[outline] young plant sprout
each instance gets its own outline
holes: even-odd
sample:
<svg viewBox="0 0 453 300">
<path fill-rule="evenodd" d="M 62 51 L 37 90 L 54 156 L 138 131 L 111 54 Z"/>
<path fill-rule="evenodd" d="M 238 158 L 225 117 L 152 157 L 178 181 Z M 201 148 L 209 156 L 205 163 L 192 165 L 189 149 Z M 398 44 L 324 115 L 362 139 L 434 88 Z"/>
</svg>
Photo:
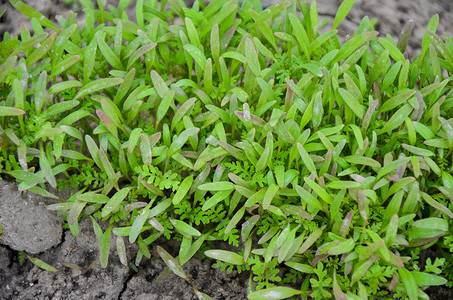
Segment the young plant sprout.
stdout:
<svg viewBox="0 0 453 300">
<path fill-rule="evenodd" d="M 427 28 L 419 54 L 410 60 L 405 52 L 414 23 L 409 20 L 398 41 L 381 35 L 373 29 L 375 21 L 366 17 L 345 43 L 341 42 L 336 30 L 355 1 L 343 0 L 330 27 L 329 19 L 318 19 L 316 1 L 282 1 L 263 10 L 259 1 L 249 0 L 196 0 L 190 9 L 181 1 L 136 0 L 136 22 L 129 19 L 125 11 L 130 1 L 120 0 L 116 8 L 99 0 L 97 9 L 90 0 L 79 1 L 84 10 L 83 27 L 72 12 L 56 24 L 20 0 L 9 0 L 16 9 L 31 19 L 32 28 L 23 27 L 18 38 L 5 33 L 0 46 L 0 174 L 3 179 L 18 181 L 19 188 L 57 200 L 47 208 L 64 215 L 66 228 L 78 236 L 80 218 L 91 218 L 100 246 L 100 266 L 108 266 L 110 244 L 115 242 L 121 263 L 135 262 L 134 268 L 151 255 L 150 247 L 155 247 L 170 271 L 190 282 L 201 300 L 210 297 L 195 288 L 196 282 L 185 274 L 182 266 L 198 252 L 223 270 L 249 273 L 248 299 L 283 299 L 287 297 L 353 299 L 384 297 L 413 300 L 428 297 L 424 290 L 430 286 L 450 284 L 452 279 L 453 219 L 453 100 L 451 76 L 453 72 L 453 38 L 436 34 L 438 15 L 433 16 Z M 154 242 L 161 237 L 180 241 L 180 252 L 171 254 Z M 422 260 L 419 253 L 427 247 L 439 252 L 439 258 Z M 51 193 L 51 188 L 73 190 L 70 199 L 61 199 Z M 139 250 L 134 260 L 124 245 L 137 242 Z M 35 258 L 30 258 L 49 271 L 55 268 Z M 229 247 L 213 246 L 212 241 L 226 241 Z"/>
</svg>

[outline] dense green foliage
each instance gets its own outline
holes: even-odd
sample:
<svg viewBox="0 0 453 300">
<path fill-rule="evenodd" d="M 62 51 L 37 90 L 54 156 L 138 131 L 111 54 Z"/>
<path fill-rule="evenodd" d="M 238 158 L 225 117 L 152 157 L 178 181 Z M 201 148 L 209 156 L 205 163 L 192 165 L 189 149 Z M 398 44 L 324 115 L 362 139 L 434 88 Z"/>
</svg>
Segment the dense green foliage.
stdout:
<svg viewBox="0 0 453 300">
<path fill-rule="evenodd" d="M 19 39 L 6 34 L 0 45 L 0 170 L 3 178 L 18 180 L 19 188 L 61 200 L 48 208 L 62 213 L 71 232 L 77 236 L 79 219 L 90 217 L 101 246 L 100 259 L 103 268 L 108 264 L 110 242 L 115 242 L 121 263 L 128 264 L 125 242 L 138 243 L 137 267 L 143 257 L 150 257 L 149 247 L 161 236 L 182 241 L 179 255 L 175 258 L 158 246 L 158 252 L 175 274 L 191 281 L 180 267 L 200 250 L 223 270 L 250 271 L 249 299 L 280 299 L 300 294 L 304 298 L 362 299 L 379 296 L 407 299 L 426 298 L 425 287 L 445 284 L 451 273 L 453 244 L 452 224 L 453 178 L 453 97 L 450 79 L 453 72 L 453 38 L 445 37 L 445 42 L 435 34 L 439 16 L 431 18 L 419 55 L 411 62 L 404 53 L 412 29 L 408 26 L 396 44 L 391 36 L 380 38 L 367 17 L 344 45 L 335 30 L 355 1 L 345 0 L 338 10 L 332 28 L 326 30 L 327 20 L 319 22 L 315 0 L 310 4 L 305 0 L 282 2 L 262 11 L 259 1 L 215 0 L 208 5 L 200 0 L 188 9 L 181 0 L 173 0 L 168 11 L 163 9 L 167 1 L 137 0 L 136 23 L 129 20 L 124 11 L 130 1 L 120 0 L 118 7 L 105 7 L 105 1 L 98 1 L 99 10 L 88 0 L 80 1 L 85 10 L 84 28 L 78 28 L 75 13 L 55 24 L 18 0 L 10 0 L 13 6 L 32 19 L 33 34 L 24 26 Z M 46 186 L 77 190 L 70 199 L 60 199 L 46 190 Z M 223 240 L 237 247 L 236 252 L 209 248 L 214 240 Z M 421 261 L 420 250 L 430 247 L 445 257 Z M 209 297 L 197 291 L 201 299 Z"/>
</svg>

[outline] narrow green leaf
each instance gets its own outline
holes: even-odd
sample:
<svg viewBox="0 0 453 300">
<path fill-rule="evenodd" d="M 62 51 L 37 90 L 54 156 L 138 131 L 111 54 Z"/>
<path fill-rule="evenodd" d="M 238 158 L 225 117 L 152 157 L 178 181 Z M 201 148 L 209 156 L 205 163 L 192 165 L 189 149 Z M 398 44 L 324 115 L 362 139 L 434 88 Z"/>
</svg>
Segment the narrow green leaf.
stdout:
<svg viewBox="0 0 453 300">
<path fill-rule="evenodd" d="M 198 189 L 205 191 L 219 191 L 230 190 L 234 190 L 234 184 L 230 182 L 226 181 L 222 181 L 220 182 L 216 182 L 201 184 L 203 185 L 198 186 Z"/>
<path fill-rule="evenodd" d="M 327 250 L 327 253 L 330 255 L 338 255 L 343 254 L 349 252 L 354 249 L 355 243 L 353 239 L 351 238 L 344 241 L 342 242 L 336 246 L 333 247 Z"/>
<path fill-rule="evenodd" d="M 370 39 L 378 35 L 378 32 L 373 31 L 375 32 L 364 32 L 358 35 L 357 35 L 345 43 L 340 49 L 337 54 L 331 62 L 332 64 L 336 62 L 342 61 L 342 60 L 347 58 L 353 53 L 357 50 L 366 42 Z"/>
<path fill-rule="evenodd" d="M 108 264 L 108 260 L 110 251 L 111 237 L 111 231 L 112 225 L 107 228 L 107 229 L 102 236 L 100 240 L 100 260 L 101 266 L 102 268 L 106 268 Z"/>
<path fill-rule="evenodd" d="M 391 162 L 385 165 L 378 173 L 377 178 L 376 176 L 376 181 L 383 177 L 384 176 L 400 167 L 406 166 L 409 161 L 410 161 L 410 157 L 405 157 Z"/>
<path fill-rule="evenodd" d="M 107 44 L 104 39 L 101 35 L 97 35 L 96 39 L 97 43 L 98 46 L 102 54 L 108 63 L 115 68 L 119 70 L 123 70 L 123 67 L 120 60 L 119 59 L 113 51 Z"/>
<path fill-rule="evenodd" d="M 362 119 L 365 111 L 365 107 L 359 103 L 359 101 L 348 91 L 342 88 L 339 88 L 338 91 L 350 109 L 361 119 Z"/>
<path fill-rule="evenodd" d="M 184 48 L 192 57 L 201 68 L 203 72 L 204 71 L 206 66 L 206 62 L 207 60 L 205 56 L 201 50 L 195 46 L 191 44 L 186 44 L 185 43 Z"/>
<path fill-rule="evenodd" d="M 98 91 L 103 90 L 110 87 L 120 85 L 123 81 L 123 79 L 119 78 L 101 78 L 103 79 L 98 79 L 89 83 L 82 87 L 82 88 L 79 92 L 75 97 L 74 100 L 76 100 L 79 98 L 88 94 L 93 94 Z"/>
<path fill-rule="evenodd" d="M 245 207 L 243 207 L 237 211 L 225 228 L 224 233 L 225 235 L 230 233 L 233 228 L 237 225 L 242 218 L 245 212 Z"/>
<path fill-rule="evenodd" d="M 310 51 L 309 47 L 310 45 L 308 36 L 306 31 L 304 27 L 300 21 L 297 16 L 292 13 L 291 12 L 288 16 L 292 27 L 293 29 L 293 34 L 298 42 L 300 48 L 304 53 L 308 61 L 310 58 Z"/>
<path fill-rule="evenodd" d="M 132 66 L 141 56 L 154 49 L 157 45 L 157 43 L 151 43 L 146 45 L 145 45 L 136 50 L 132 54 L 129 58 L 127 66 L 128 71 Z"/>
<path fill-rule="evenodd" d="M 389 99 L 383 104 L 379 110 L 379 112 L 386 112 L 391 110 L 394 108 L 398 107 L 399 105 L 406 104 L 407 100 L 413 96 L 415 95 L 416 91 L 412 90 L 411 90 L 404 92 L 393 97 Z"/>
<path fill-rule="evenodd" d="M 151 74 L 151 78 L 154 86 L 158 94 L 161 98 L 161 99 L 165 98 L 165 97 L 170 91 L 166 84 L 161 77 L 156 71 L 152 70 L 150 74 Z"/>
<path fill-rule="evenodd" d="M 362 187 L 360 186 L 362 185 L 358 182 L 352 181 L 333 181 L 325 185 L 329 188 L 334 189 L 345 189 L 354 188 L 354 189 Z"/>
<path fill-rule="evenodd" d="M 193 180 L 193 175 L 189 175 L 191 176 L 186 177 L 180 185 L 180 186 L 173 198 L 172 202 L 174 206 L 175 205 L 179 204 L 184 198 L 187 193 L 190 189 L 192 185 L 194 178 Z"/>
<path fill-rule="evenodd" d="M 172 219 L 170 219 L 170 221 L 177 231 L 184 235 L 185 237 L 189 238 L 192 236 L 201 236 L 201 234 L 198 230 L 186 223 L 180 220 Z"/>
<path fill-rule="evenodd" d="M 347 15 L 352 7 L 355 1 L 356 0 L 344 0 L 339 7 L 335 15 L 334 23 L 332 27 L 332 30 L 335 30 L 341 22 Z"/>
<path fill-rule="evenodd" d="M 43 26 L 58 32 L 61 32 L 60 29 L 41 13 L 33 8 L 27 5 L 23 2 L 19 0 L 10 0 L 11 5 L 20 12 L 24 15 L 26 16 L 30 19 L 36 18 L 42 26 Z"/>
<path fill-rule="evenodd" d="M 102 210 L 101 217 L 104 218 L 107 216 L 116 209 L 127 196 L 131 189 L 131 188 L 127 187 L 123 188 L 112 196 L 105 205 Z"/>
<path fill-rule="evenodd" d="M 9 56 L 3 63 L 0 67 L 0 82 L 4 83 L 5 77 L 6 79 L 10 71 L 14 66 L 15 65 L 17 60 L 17 56 Z"/>
<path fill-rule="evenodd" d="M 40 268 L 41 268 L 48 271 L 53 272 L 57 272 L 57 269 L 54 267 L 50 265 L 39 259 L 31 257 L 32 256 L 27 255 L 28 259 L 34 264 Z"/>
<path fill-rule="evenodd" d="M 149 214 L 149 206 L 148 206 L 143 209 L 143 210 L 141 214 L 137 216 L 137 217 L 134 221 L 130 230 L 129 237 L 129 241 L 130 243 L 134 243 L 137 239 L 143 227 L 143 226 L 148 218 Z"/>
<path fill-rule="evenodd" d="M 175 91 L 173 90 L 172 90 L 168 93 L 167 93 L 160 103 L 157 109 L 156 116 L 156 122 L 159 123 L 164 117 L 172 103 L 175 95 Z"/>
<path fill-rule="evenodd" d="M 17 116 L 24 115 L 26 112 L 23 110 L 18 108 L 12 107 L 0 106 L 0 117 L 11 116 Z"/>
<path fill-rule="evenodd" d="M 444 213 L 448 216 L 453 219 L 453 214 L 447 207 L 433 199 L 432 197 L 427 194 L 423 192 L 421 192 L 422 197 L 429 205 L 438 210 Z"/>
<path fill-rule="evenodd" d="M 322 235 L 324 227 L 323 228 L 319 228 L 312 232 L 307 238 L 302 245 L 298 251 L 299 254 L 301 254 L 308 250 L 320 237 Z"/>
<path fill-rule="evenodd" d="M 321 199 L 323 199 L 326 203 L 331 204 L 332 204 L 333 200 L 333 198 L 329 193 L 328 194 L 324 188 L 323 188 L 318 184 L 309 178 L 308 177 L 304 177 L 304 182 L 312 188 Z"/>
<path fill-rule="evenodd" d="M 52 172 L 51 166 L 48 160 L 45 152 L 42 146 L 40 152 L 39 161 L 40 167 L 48 183 L 54 188 L 56 188 L 56 181 L 54 176 Z"/>
<path fill-rule="evenodd" d="M 262 205 L 264 209 L 267 209 L 272 202 L 273 199 L 277 193 L 278 189 L 279 191 L 279 186 L 275 184 L 274 184 L 270 186 L 269 187 L 266 191 L 266 192 L 262 201 Z"/>
<path fill-rule="evenodd" d="M 398 268 L 398 274 L 400 275 L 401 281 L 402 281 L 408 296 L 410 300 L 417 300 L 418 298 L 418 288 L 417 283 L 415 279 L 410 271 L 404 268 Z"/>
<path fill-rule="evenodd" d="M 174 274 L 188 281 L 190 280 L 183 270 L 179 262 L 165 250 L 161 247 L 157 245 L 157 251 L 159 255 L 165 263 L 170 269 Z"/>
<path fill-rule="evenodd" d="M 409 145 L 405 144 L 401 144 L 403 148 L 412 153 L 416 155 L 423 156 L 434 156 L 434 154 L 432 151 L 425 149 Z"/>
<path fill-rule="evenodd" d="M 245 42 L 245 55 L 247 62 L 248 65 L 255 76 L 260 76 L 261 68 L 259 63 L 258 54 L 252 41 L 248 38 L 247 38 Z"/>
<path fill-rule="evenodd" d="M 310 173 L 316 173 L 316 169 L 313 161 L 306 150 L 305 149 L 300 143 L 297 143 L 297 148 L 304 164 L 306 166 Z"/>
<path fill-rule="evenodd" d="M 410 114 L 412 112 L 413 108 L 410 104 L 405 104 L 405 105 L 392 115 L 392 117 L 387 121 L 383 127 L 377 134 L 379 135 L 386 132 L 391 131 L 400 126 L 404 121 Z"/>
<path fill-rule="evenodd" d="M 449 281 L 448 280 L 442 277 L 436 275 L 423 272 L 415 271 L 410 271 L 413 276 L 418 286 L 440 286 L 445 284 Z"/>
<path fill-rule="evenodd" d="M 245 263 L 243 258 L 242 256 L 230 251 L 222 250 L 208 250 L 203 253 L 208 257 L 215 259 L 235 265 L 242 265 Z"/>
</svg>

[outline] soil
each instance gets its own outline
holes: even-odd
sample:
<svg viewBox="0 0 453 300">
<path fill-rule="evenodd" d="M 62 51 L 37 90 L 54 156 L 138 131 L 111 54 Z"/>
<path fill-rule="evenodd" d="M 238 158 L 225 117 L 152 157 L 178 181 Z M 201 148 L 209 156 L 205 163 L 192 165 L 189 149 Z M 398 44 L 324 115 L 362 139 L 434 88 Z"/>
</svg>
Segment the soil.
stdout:
<svg viewBox="0 0 453 300">
<path fill-rule="evenodd" d="M 99 248 L 90 220 L 86 219 L 80 223 L 80 234 L 75 238 L 69 230 L 62 230 L 62 220 L 56 213 L 44 208 L 55 201 L 43 197 L 18 191 L 17 184 L 0 181 L 0 222 L 3 226 L 4 235 L 0 245 L 0 299 L 197 299 L 190 284 L 174 275 L 162 280 L 157 280 L 165 266 L 153 246 L 151 258 L 143 260 L 136 271 L 121 264 L 113 246 L 113 242 L 108 266 L 105 270 L 97 264 Z M 453 18 L 453 2 L 449 0 L 357 0 L 352 10 L 339 28 L 339 33 L 345 37 L 354 32 L 363 17 L 367 15 L 378 20 L 376 27 L 382 37 L 389 33 L 396 39 L 408 20 L 414 20 L 414 30 L 410 42 L 408 51 L 409 57 L 414 57 L 418 54 L 425 28 L 432 16 L 437 13 L 440 17 L 438 31 L 440 35 L 453 33 L 453 28 L 450 22 Z M 235 272 L 227 274 L 211 267 L 212 262 L 194 257 L 183 266 L 184 271 L 197 282 L 197 289 L 209 295 L 214 299 L 246 299 L 246 284 L 249 274 Z M 6 0 L 0 0 L 0 10 L 6 6 L 7 10 L 0 20 L 0 37 L 6 30 L 12 34 L 18 34 L 22 23 L 29 24 L 27 19 L 14 10 Z M 71 7 L 58 0 L 41 0 L 39 1 L 25 1 L 53 20 L 58 15 L 66 15 Z M 337 0 L 317 0 L 320 17 L 333 17 L 341 1 Z M 24 250 L 32 257 L 41 259 L 56 268 L 58 272 L 51 272 L 40 269 L 22 256 Z M 443 287 L 428 290 L 431 299 L 453 299 L 453 290 Z M 178 244 L 159 239 L 152 245 L 160 245 L 176 257 L 178 250 Z M 127 245 L 128 258 L 135 257 L 137 250 L 136 245 Z M 271 3 L 276 1 L 262 1 L 266 3 Z"/>
</svg>

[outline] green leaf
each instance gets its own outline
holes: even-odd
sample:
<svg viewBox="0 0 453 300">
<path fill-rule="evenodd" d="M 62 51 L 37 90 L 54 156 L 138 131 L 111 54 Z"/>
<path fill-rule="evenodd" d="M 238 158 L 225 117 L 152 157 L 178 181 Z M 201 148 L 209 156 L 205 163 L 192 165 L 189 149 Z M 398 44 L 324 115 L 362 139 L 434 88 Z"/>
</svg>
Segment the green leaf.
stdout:
<svg viewBox="0 0 453 300">
<path fill-rule="evenodd" d="M 266 299 L 270 300 L 285 299 L 291 297 L 295 295 L 299 295 L 304 293 L 302 291 L 287 287 L 277 286 L 279 287 L 273 287 L 264 289 L 257 291 L 254 292 L 248 295 L 248 299 L 253 300 L 257 300 Z"/>
<path fill-rule="evenodd" d="M 23 2 L 19 0 L 10 0 L 11 5 L 20 12 L 24 15 L 30 19 L 36 18 L 42 26 L 43 26 L 58 32 L 61 32 L 59 28 L 51 22 L 51 21 L 38 11 L 27 5 Z"/>
<path fill-rule="evenodd" d="M 119 258 L 121 263 L 125 266 L 127 266 L 127 257 L 125 245 L 123 237 L 118 235 L 116 238 L 116 247 Z"/>
<path fill-rule="evenodd" d="M 55 66 L 52 70 L 52 76 L 55 76 L 60 74 L 64 72 L 72 66 L 78 61 L 79 61 L 80 57 L 79 55 L 73 55 L 55 65 Z"/>
<path fill-rule="evenodd" d="M 39 161 L 40 167 L 48 183 L 54 188 L 56 188 L 56 181 L 54 176 L 52 172 L 51 166 L 48 160 L 45 152 L 42 146 L 40 152 Z"/>
<path fill-rule="evenodd" d="M 332 30 L 335 30 L 341 22 L 347 15 L 355 2 L 355 0 L 344 0 L 339 7 L 335 15 L 335 17 L 334 22 L 332 26 Z"/>
<path fill-rule="evenodd" d="M 279 186 L 275 184 L 274 184 L 270 186 L 269 187 L 266 191 L 266 192 L 262 201 L 262 205 L 264 209 L 267 209 L 272 202 L 273 199 L 277 193 L 278 189 L 279 191 Z"/>
<path fill-rule="evenodd" d="M 444 213 L 448 216 L 453 219 L 453 214 L 447 207 L 433 199 L 432 197 L 427 194 L 423 192 L 421 192 L 422 197 L 429 205 L 438 210 Z"/>
<path fill-rule="evenodd" d="M 327 250 L 327 253 L 330 255 L 338 255 L 343 254 L 349 252 L 354 249 L 355 243 L 353 239 L 351 238 L 347 240 L 342 242 L 336 246 L 333 247 Z"/>
<path fill-rule="evenodd" d="M 413 223 L 412 226 L 416 228 L 423 228 L 433 230 L 448 231 L 448 224 L 447 220 L 439 218 L 426 218 L 424 219 L 418 220 Z"/>
<path fill-rule="evenodd" d="M 127 66 L 127 70 L 129 70 L 132 66 L 141 56 L 154 49 L 157 45 L 157 43 L 151 43 L 146 45 L 145 45 L 136 50 L 132 54 L 129 58 Z"/>
<path fill-rule="evenodd" d="M 292 13 L 291 12 L 288 16 L 292 27 L 293 29 L 293 34 L 298 42 L 300 48 L 304 53 L 308 61 L 310 58 L 310 51 L 309 47 L 310 45 L 308 36 L 306 31 L 304 27 L 300 21 L 297 16 Z"/>
<path fill-rule="evenodd" d="M 150 74 L 151 74 L 151 78 L 154 86 L 159 96 L 163 99 L 170 91 L 166 84 L 161 77 L 156 71 L 152 70 Z"/>
<path fill-rule="evenodd" d="M 143 227 L 143 226 L 148 218 L 149 214 L 149 206 L 147 206 L 137 217 L 134 221 L 130 230 L 129 237 L 129 241 L 130 243 L 134 243 L 138 237 Z"/>
<path fill-rule="evenodd" d="M 52 85 L 48 91 L 49 96 L 50 95 L 54 94 L 59 93 L 68 89 L 79 87 L 83 86 L 82 85 L 82 83 L 78 81 L 74 80 L 71 80 L 67 81 L 63 81 L 56 84 Z"/>
<path fill-rule="evenodd" d="M 402 147 L 408 151 L 416 155 L 423 156 L 434 156 L 434 154 L 432 151 L 425 149 L 409 145 L 405 144 L 401 144 Z"/>
<path fill-rule="evenodd" d="M 31 65 L 38 61 L 40 59 L 45 55 L 46 55 L 54 43 L 57 35 L 58 34 L 54 33 L 51 36 L 42 42 L 40 47 L 36 49 L 27 57 L 26 62 L 27 65 Z"/>
<path fill-rule="evenodd" d="M 170 221 L 177 231 L 184 235 L 185 237 L 189 238 L 192 236 L 201 236 L 201 234 L 198 230 L 186 223 L 180 220 L 172 219 L 170 219 Z"/>
<path fill-rule="evenodd" d="M 405 104 L 405 105 L 392 115 L 392 117 L 385 124 L 382 129 L 378 132 L 376 133 L 379 135 L 386 132 L 391 131 L 400 126 L 404 121 L 410 114 L 412 112 L 413 108 L 410 104 Z"/>
<path fill-rule="evenodd" d="M 39 259 L 31 257 L 28 255 L 27 254 L 28 259 L 34 264 L 40 268 L 41 268 L 48 271 L 53 272 L 57 272 L 57 269 L 54 267 L 50 265 Z"/>
<path fill-rule="evenodd" d="M 379 110 L 379 112 L 386 112 L 391 110 L 394 108 L 398 107 L 398 106 L 406 103 L 408 99 L 415 95 L 416 91 L 412 90 L 411 90 L 404 92 L 393 97 L 389 99 L 385 102 L 384 103 Z"/>
<path fill-rule="evenodd" d="M 225 199 L 230 195 L 232 191 L 230 190 L 226 190 L 228 191 L 221 191 L 216 193 L 203 204 L 202 209 L 204 211 L 205 211 L 216 205 L 220 202 Z"/>
<path fill-rule="evenodd" d="M 308 177 L 304 177 L 304 182 L 312 188 L 320 198 L 322 198 L 326 203 L 331 204 L 332 204 L 333 200 L 333 198 L 329 193 L 328 194 L 324 188 L 323 188 L 318 184 L 309 178 Z"/>
<path fill-rule="evenodd" d="M 230 190 L 234 190 L 234 184 L 230 182 L 224 181 L 220 181 L 222 182 L 216 182 L 201 184 L 203 185 L 198 186 L 198 189 L 205 191 L 219 191 Z"/>
<path fill-rule="evenodd" d="M 77 195 L 76 199 L 79 201 L 94 203 L 106 203 L 110 200 L 109 199 L 106 195 L 100 194 L 98 194 L 94 192 L 88 192 L 86 193 Z"/>
<path fill-rule="evenodd" d="M 110 251 L 111 235 L 111 231 L 112 225 L 107 228 L 107 229 L 102 236 L 100 240 L 100 260 L 101 266 L 102 268 L 106 268 L 108 264 L 108 260 Z"/>
<path fill-rule="evenodd" d="M 376 181 L 378 180 L 389 173 L 397 169 L 398 168 L 405 166 L 409 163 L 410 159 L 410 157 L 403 157 L 405 158 L 401 158 L 395 161 L 393 161 L 387 164 L 382 168 L 380 170 L 378 174 L 377 173 Z"/>
<path fill-rule="evenodd" d="M 167 93 L 160 103 L 157 109 L 156 116 L 156 122 L 159 123 L 164 117 L 172 103 L 175 95 L 175 91 L 173 90 L 172 90 L 168 93 Z"/>
<path fill-rule="evenodd" d="M 247 38 L 245 42 L 245 57 L 248 65 L 255 76 L 260 76 L 261 69 L 260 66 L 258 57 L 258 53 L 257 53 L 252 41 L 248 38 Z"/>
<path fill-rule="evenodd" d="M 380 258 L 375 255 L 374 255 L 371 257 L 363 263 L 356 268 L 351 278 L 352 280 L 351 285 L 355 284 L 357 282 L 366 274 L 368 270 L 375 261 L 380 260 L 378 259 Z"/>
<path fill-rule="evenodd" d="M 338 91 L 350 109 L 361 119 L 362 119 L 365 111 L 365 107 L 359 103 L 359 101 L 348 91 L 342 88 L 339 88 Z"/>
<path fill-rule="evenodd" d="M 120 85 L 123 81 L 123 79 L 119 78 L 103 78 L 91 82 L 83 86 L 79 93 L 75 96 L 74 100 L 76 100 L 79 98 L 88 94 L 93 94 L 98 91 L 103 90 L 110 87 Z"/>
<path fill-rule="evenodd" d="M 179 262 L 165 250 L 161 247 L 157 245 L 157 251 L 159 255 L 165 263 L 170 269 L 174 274 L 188 281 L 190 280 L 183 270 Z"/>
<path fill-rule="evenodd" d="M 23 115 L 27 112 L 23 110 L 18 108 L 12 107 L 0 106 L 0 117 L 11 116 L 18 116 Z"/>
<path fill-rule="evenodd" d="M 131 189 L 132 188 L 126 187 L 124 188 L 123 188 L 112 196 L 105 205 L 102 210 L 101 217 L 104 218 L 107 216 L 116 209 L 127 196 Z"/>
<path fill-rule="evenodd" d="M 96 39 L 97 43 L 98 46 L 102 54 L 108 63 L 115 68 L 119 70 L 123 70 L 123 67 L 120 60 L 119 59 L 113 51 L 107 44 L 104 40 L 104 38 L 100 35 L 98 35 Z"/>
<path fill-rule="evenodd" d="M 306 150 L 305 149 L 300 143 L 297 143 L 297 148 L 304 164 L 306 166 L 310 173 L 315 173 L 316 175 L 316 169 L 313 161 Z"/>
<path fill-rule="evenodd" d="M 177 190 L 175 195 L 174 196 L 172 201 L 173 205 L 176 205 L 180 203 L 180 201 L 182 201 L 187 193 L 190 189 L 193 183 L 193 175 L 190 175 L 184 179 L 180 185 L 179 189 Z"/>
<path fill-rule="evenodd" d="M 243 207 L 237 211 L 225 228 L 224 233 L 226 235 L 230 233 L 233 228 L 237 225 L 242 218 L 245 212 L 245 207 Z"/>
<path fill-rule="evenodd" d="M 398 268 L 398 274 L 399 274 L 405 288 L 408 296 L 410 300 L 417 300 L 418 298 L 418 288 L 417 283 L 414 277 L 411 272 L 404 268 Z"/>
<path fill-rule="evenodd" d="M 358 182 L 352 181 L 333 181 L 325 185 L 329 188 L 334 189 L 339 189 L 360 188 L 361 186 L 362 185 Z"/>
<path fill-rule="evenodd" d="M 242 265 L 245 263 L 243 257 L 240 255 L 230 251 L 222 250 L 208 250 L 203 253 L 208 257 L 222 261 L 228 263 L 235 265 Z"/>
<path fill-rule="evenodd" d="M 15 65 L 17 60 L 17 56 L 9 56 L 3 63 L 0 67 L 0 82 L 4 83 L 5 77 L 6 79 L 10 71 L 14 66 Z"/>
<path fill-rule="evenodd" d="M 296 184 L 295 189 L 297 193 L 304 202 L 313 207 L 319 210 L 324 210 L 324 209 L 320 201 L 315 197 L 299 185 L 297 185 Z"/>
<path fill-rule="evenodd" d="M 385 49 L 389 50 L 389 53 L 392 58 L 397 62 L 403 62 L 407 59 L 403 56 L 405 55 L 398 49 L 398 47 L 388 40 L 384 38 L 379 38 L 379 42 L 384 48 Z"/>
<path fill-rule="evenodd" d="M 206 66 L 206 62 L 207 60 L 205 56 L 201 50 L 195 46 L 191 44 L 186 44 L 185 43 L 184 48 L 192 57 L 201 68 L 203 72 L 204 71 Z"/>
<path fill-rule="evenodd" d="M 323 232 L 324 226 L 323 228 L 319 228 L 312 232 L 307 238 L 302 245 L 298 251 L 299 254 L 301 254 L 308 250 L 321 236 Z"/>
<path fill-rule="evenodd" d="M 49 107 L 45 112 L 47 118 L 51 117 L 64 112 L 72 109 L 80 104 L 80 102 L 76 100 L 72 100 L 70 101 L 66 101 L 57 103 Z"/>
<path fill-rule="evenodd" d="M 339 62 L 340 61 L 347 58 L 358 49 L 366 42 L 370 39 L 378 35 L 378 32 L 373 31 L 375 32 L 364 32 L 358 35 L 357 35 L 345 43 L 340 49 L 337 54 L 334 58 L 331 63 Z"/>
<path fill-rule="evenodd" d="M 86 205 L 87 202 L 80 201 L 76 200 L 77 201 L 74 201 L 69 212 L 68 219 L 69 226 L 70 225 L 75 225 L 77 222 L 79 216 L 82 211 Z"/>
<path fill-rule="evenodd" d="M 443 285 L 447 283 L 447 279 L 444 278 L 436 275 L 423 272 L 415 271 L 411 271 L 411 273 L 417 283 L 418 286 L 438 286 Z"/>
</svg>

